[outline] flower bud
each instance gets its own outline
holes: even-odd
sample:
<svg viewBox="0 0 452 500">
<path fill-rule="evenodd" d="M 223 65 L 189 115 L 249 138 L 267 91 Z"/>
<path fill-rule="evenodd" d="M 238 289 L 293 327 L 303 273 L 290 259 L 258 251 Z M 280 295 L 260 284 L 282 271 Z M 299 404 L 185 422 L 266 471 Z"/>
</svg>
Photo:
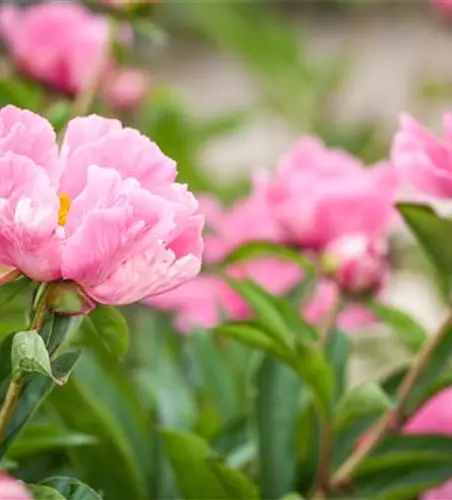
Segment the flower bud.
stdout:
<svg viewBox="0 0 452 500">
<path fill-rule="evenodd" d="M 388 250 L 386 241 L 380 239 L 376 240 L 371 239 L 363 234 L 352 234 L 338 238 L 328 245 L 322 257 L 322 267 L 327 275 L 336 281 L 340 288 L 347 293 L 359 295 L 378 291 L 382 284 L 387 272 L 387 262 Z"/>
<path fill-rule="evenodd" d="M 22 482 L 15 479 L 9 476 L 2 472 L 0 472 L 0 500 L 33 500 L 31 493 L 27 489 Z"/>
<path fill-rule="evenodd" d="M 104 97 L 110 105 L 114 108 L 122 110 L 130 110 L 138 107 L 147 94 L 150 84 L 147 73 L 137 68 L 125 68 L 116 71 L 106 81 L 103 88 Z"/>
</svg>

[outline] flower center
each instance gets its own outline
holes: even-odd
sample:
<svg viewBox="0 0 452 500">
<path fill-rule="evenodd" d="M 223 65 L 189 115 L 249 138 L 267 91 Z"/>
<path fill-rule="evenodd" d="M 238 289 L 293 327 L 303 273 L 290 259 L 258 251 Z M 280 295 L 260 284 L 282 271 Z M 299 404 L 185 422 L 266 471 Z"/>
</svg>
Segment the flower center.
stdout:
<svg viewBox="0 0 452 500">
<path fill-rule="evenodd" d="M 65 226 L 67 219 L 68 214 L 72 204 L 72 202 L 69 198 L 67 194 L 63 193 L 58 194 L 60 201 L 60 206 L 58 214 L 58 224 L 61 226 Z"/>
</svg>

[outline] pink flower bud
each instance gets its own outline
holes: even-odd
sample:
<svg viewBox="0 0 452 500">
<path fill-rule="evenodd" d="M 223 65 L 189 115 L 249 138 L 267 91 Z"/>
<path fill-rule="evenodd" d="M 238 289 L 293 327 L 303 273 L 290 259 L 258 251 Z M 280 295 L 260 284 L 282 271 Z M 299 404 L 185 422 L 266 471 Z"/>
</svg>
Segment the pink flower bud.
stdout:
<svg viewBox="0 0 452 500">
<path fill-rule="evenodd" d="M 9 476 L 2 472 L 0 472 L 0 500 L 33 500 L 31 493 L 27 490 L 23 483 Z"/>
<path fill-rule="evenodd" d="M 325 272 L 334 279 L 342 290 L 354 294 L 361 294 L 376 291 L 381 287 L 387 272 L 387 255 L 388 251 L 386 242 L 382 239 L 372 240 L 361 234 L 352 234 L 343 236 L 334 240 L 328 245 L 322 258 L 322 262 Z"/>
<path fill-rule="evenodd" d="M 150 84 L 148 74 L 140 69 L 130 68 L 125 68 L 115 72 L 110 78 L 106 80 L 103 90 L 104 96 L 111 106 L 117 109 L 127 110 L 136 108 L 142 101 L 145 97 L 149 89 Z"/>
</svg>

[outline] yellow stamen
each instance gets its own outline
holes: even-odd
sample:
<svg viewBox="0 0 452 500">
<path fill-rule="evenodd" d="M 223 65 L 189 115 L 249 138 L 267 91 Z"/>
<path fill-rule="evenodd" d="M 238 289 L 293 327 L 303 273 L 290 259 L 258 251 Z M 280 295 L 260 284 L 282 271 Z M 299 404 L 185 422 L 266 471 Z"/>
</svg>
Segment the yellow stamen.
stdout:
<svg viewBox="0 0 452 500">
<path fill-rule="evenodd" d="M 72 204 L 72 201 L 71 201 L 66 193 L 61 193 L 59 194 L 60 204 L 60 208 L 58 214 L 58 224 L 63 227 L 66 223 L 68 214 Z"/>
</svg>

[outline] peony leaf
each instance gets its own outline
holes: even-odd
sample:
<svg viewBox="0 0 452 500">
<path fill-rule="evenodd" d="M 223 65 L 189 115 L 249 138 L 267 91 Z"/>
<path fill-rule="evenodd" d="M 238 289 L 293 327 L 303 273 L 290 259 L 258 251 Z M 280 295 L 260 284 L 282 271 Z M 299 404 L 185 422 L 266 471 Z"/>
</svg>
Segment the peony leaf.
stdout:
<svg viewBox="0 0 452 500">
<path fill-rule="evenodd" d="M 55 380 L 51 369 L 50 358 L 43 339 L 36 330 L 25 331 L 19 332 L 14 335 L 11 352 L 11 356 L 12 374 L 13 378 L 17 378 L 28 372 L 36 372 Z"/>
</svg>

